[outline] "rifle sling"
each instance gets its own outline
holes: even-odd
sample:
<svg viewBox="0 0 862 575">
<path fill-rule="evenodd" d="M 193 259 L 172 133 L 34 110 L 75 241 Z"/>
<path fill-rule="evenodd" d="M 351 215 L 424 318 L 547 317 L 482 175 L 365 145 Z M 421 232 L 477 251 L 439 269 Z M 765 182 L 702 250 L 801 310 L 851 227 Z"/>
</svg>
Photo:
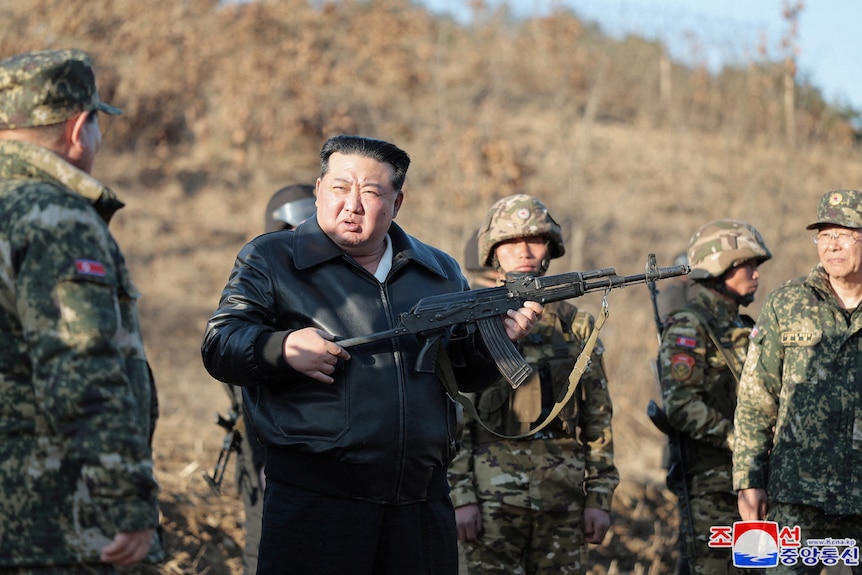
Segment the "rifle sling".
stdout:
<svg viewBox="0 0 862 575">
<path fill-rule="evenodd" d="M 705 315 L 698 309 L 694 306 L 689 306 L 684 310 L 695 316 L 701 323 L 713 344 L 717 349 L 724 359 L 728 368 L 738 386 L 742 369 L 737 360 L 727 349 L 723 347 L 720 340 L 714 332 Z"/>
<path fill-rule="evenodd" d="M 595 325 L 578 358 L 569 376 L 568 387 L 564 398 L 556 403 L 547 417 L 534 428 L 524 433 L 513 435 L 507 435 L 501 434 L 488 427 L 480 418 L 472 401 L 459 391 L 453 369 L 447 353 L 440 346 L 436 364 L 438 374 L 448 394 L 452 400 L 462 405 L 468 414 L 486 431 L 502 439 L 513 440 L 526 439 L 543 429 L 555 419 L 574 394 L 582 375 L 586 369 L 598 338 L 599 333 L 608 315 L 608 306 L 603 306 L 602 314 L 598 318 Z"/>
</svg>

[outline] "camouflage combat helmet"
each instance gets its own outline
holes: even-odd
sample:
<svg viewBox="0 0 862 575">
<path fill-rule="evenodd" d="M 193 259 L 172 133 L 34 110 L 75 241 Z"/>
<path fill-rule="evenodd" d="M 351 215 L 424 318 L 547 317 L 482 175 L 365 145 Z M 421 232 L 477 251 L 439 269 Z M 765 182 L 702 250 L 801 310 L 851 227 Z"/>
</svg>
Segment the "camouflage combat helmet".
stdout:
<svg viewBox="0 0 862 575">
<path fill-rule="evenodd" d="M 484 266 L 479 263 L 478 236 L 479 229 L 474 230 L 464 247 L 464 269 L 470 272 L 482 272 L 490 269 L 486 266 Z"/>
<path fill-rule="evenodd" d="M 275 192 L 268 202 L 264 215 L 266 232 L 295 228 L 301 223 L 315 214 L 316 208 L 314 192 L 316 187 L 306 184 L 297 184 L 284 187 Z"/>
<path fill-rule="evenodd" d="M 689 277 L 694 280 L 719 277 L 732 267 L 754 259 L 759 265 L 773 257 L 758 231 L 751 225 L 743 221 L 731 219 L 722 219 L 705 224 L 693 236 L 688 247 L 688 257 L 691 270 Z"/>
<path fill-rule="evenodd" d="M 536 198 L 525 194 L 517 194 L 499 200 L 491 206 L 479 231 L 477 240 L 480 263 L 485 266 L 494 266 L 494 248 L 501 242 L 512 239 L 531 237 L 546 237 L 549 241 L 549 250 L 548 259 L 560 258 L 565 252 L 561 228 L 550 215 L 546 206 Z"/>
</svg>

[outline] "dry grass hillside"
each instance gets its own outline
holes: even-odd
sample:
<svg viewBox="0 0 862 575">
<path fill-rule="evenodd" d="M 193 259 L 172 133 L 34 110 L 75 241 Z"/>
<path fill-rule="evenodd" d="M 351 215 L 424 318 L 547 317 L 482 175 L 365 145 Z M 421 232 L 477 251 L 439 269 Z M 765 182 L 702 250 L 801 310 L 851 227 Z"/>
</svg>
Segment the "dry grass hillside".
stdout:
<svg viewBox="0 0 862 575">
<path fill-rule="evenodd" d="M 111 224 L 143 295 L 141 311 L 148 351 L 158 382 L 162 414 L 154 445 L 171 558 L 158 572 L 219 575 L 239 574 L 242 510 L 230 485 L 220 497 L 210 493 L 200 474 L 213 466 L 223 436 L 212 417 L 228 405 L 223 389 L 201 367 L 200 336 L 241 245 L 262 230 L 262 210 L 270 194 L 282 185 L 315 179 L 317 152 L 328 135 L 355 133 L 392 140 L 413 155 L 400 224 L 419 238 L 460 256 L 465 241 L 493 200 L 517 191 L 541 197 L 568 232 L 568 256 L 554 262 L 550 273 L 614 266 L 622 274 L 641 273 L 649 251 L 667 266 L 699 225 L 721 216 L 747 219 L 759 229 L 776 257 L 763 267 L 762 293 L 812 267 L 817 256 L 806 231 L 821 193 L 833 188 L 862 186 L 862 157 L 847 119 L 854 113 L 826 106 L 813 86 L 799 85 L 793 147 L 785 134 L 779 65 L 761 60 L 716 76 L 675 64 L 660 75 L 661 45 L 634 38 L 615 43 L 568 12 L 516 23 L 504 12 L 477 12 L 476 25 L 464 27 L 400 0 L 313 2 L 286 0 L 220 7 L 216 0 L 29 0 L 0 0 L 0 58 L 28 49 L 78 46 L 94 54 L 104 98 L 126 112 L 110 121 L 95 172 L 128 203 Z M 623 480 L 615 501 L 613 530 L 604 547 L 594 549 L 592 573 L 670 573 L 673 562 L 674 517 L 660 467 L 662 439 L 643 413 L 657 391 L 649 365 L 656 352 L 656 338 L 647 288 L 635 286 L 609 294 L 610 317 L 602 334 L 615 408 L 616 453 Z M 601 298 L 588 295 L 578 305 L 598 313 Z"/>
</svg>

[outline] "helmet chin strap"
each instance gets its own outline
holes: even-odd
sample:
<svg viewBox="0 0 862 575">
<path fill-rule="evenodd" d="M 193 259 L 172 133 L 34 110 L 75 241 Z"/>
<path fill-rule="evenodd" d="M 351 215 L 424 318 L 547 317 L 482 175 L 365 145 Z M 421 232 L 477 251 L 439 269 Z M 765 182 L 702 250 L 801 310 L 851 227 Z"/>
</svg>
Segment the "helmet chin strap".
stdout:
<svg viewBox="0 0 862 575">
<path fill-rule="evenodd" d="M 753 302 L 755 298 L 754 294 L 750 294 L 742 296 L 738 295 L 734 297 L 736 300 L 742 308 L 749 305 Z"/>
<path fill-rule="evenodd" d="M 741 308 L 749 305 L 755 300 L 755 294 L 740 295 L 732 292 L 728 289 L 724 280 L 720 278 L 712 278 L 712 280 L 707 282 L 703 282 L 706 286 L 724 296 L 735 301 Z"/>
</svg>

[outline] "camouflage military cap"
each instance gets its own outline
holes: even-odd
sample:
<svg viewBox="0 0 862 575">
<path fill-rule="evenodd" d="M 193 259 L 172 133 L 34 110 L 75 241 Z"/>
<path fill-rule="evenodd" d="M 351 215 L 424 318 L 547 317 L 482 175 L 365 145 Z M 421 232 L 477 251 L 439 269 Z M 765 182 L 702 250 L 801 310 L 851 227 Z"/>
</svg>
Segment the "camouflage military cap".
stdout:
<svg viewBox="0 0 862 575">
<path fill-rule="evenodd" d="M 98 94 L 91 60 L 85 52 L 77 49 L 64 50 L 36 51 L 20 54 L 0 61 L 0 130 L 41 126 L 60 123 L 81 112 L 98 110 L 113 115 L 122 114 L 120 110 L 101 101 Z"/>
<path fill-rule="evenodd" d="M 824 194 L 818 206 L 817 221 L 807 226 L 806 229 L 816 229 L 826 225 L 836 225 L 848 228 L 862 228 L 862 192 L 854 190 L 834 190 Z"/>
</svg>

